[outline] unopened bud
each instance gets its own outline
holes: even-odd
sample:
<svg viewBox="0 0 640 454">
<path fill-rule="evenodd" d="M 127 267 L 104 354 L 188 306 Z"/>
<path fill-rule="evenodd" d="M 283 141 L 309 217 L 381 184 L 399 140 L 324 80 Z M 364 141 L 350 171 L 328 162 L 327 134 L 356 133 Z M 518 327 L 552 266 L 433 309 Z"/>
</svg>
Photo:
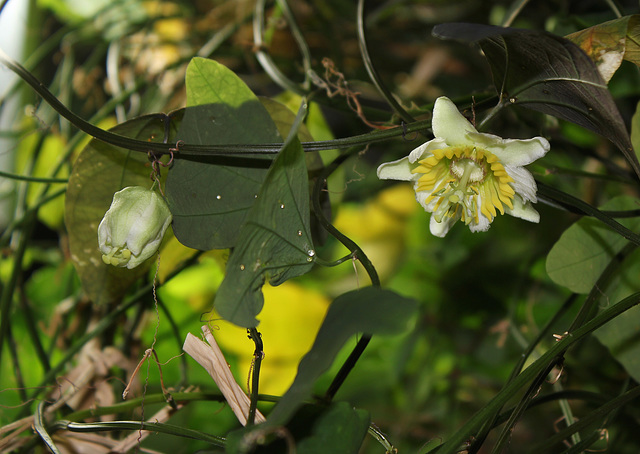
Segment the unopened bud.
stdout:
<svg viewBox="0 0 640 454">
<path fill-rule="evenodd" d="M 138 186 L 125 188 L 114 194 L 112 203 L 98 227 L 98 241 L 103 260 L 106 264 L 131 269 L 136 267 L 155 254 L 159 248 L 165 232 L 172 220 L 172 215 L 164 199 L 154 191 Z"/>
</svg>

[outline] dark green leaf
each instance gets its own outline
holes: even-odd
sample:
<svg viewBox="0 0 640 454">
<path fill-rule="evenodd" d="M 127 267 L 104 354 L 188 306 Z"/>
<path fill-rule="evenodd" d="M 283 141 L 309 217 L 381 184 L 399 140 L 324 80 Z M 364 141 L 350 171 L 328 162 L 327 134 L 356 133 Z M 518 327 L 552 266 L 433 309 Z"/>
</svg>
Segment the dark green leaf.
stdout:
<svg viewBox="0 0 640 454">
<path fill-rule="evenodd" d="M 179 241 L 189 247 L 202 250 L 219 249 L 234 246 L 247 213 L 253 204 L 272 161 L 272 157 L 246 156 L 213 156 L 194 159 L 182 158 L 176 159 L 167 178 L 167 197 L 174 219 L 173 224 L 174 232 Z M 282 142 L 276 126 L 263 106 L 247 86 L 231 71 L 217 62 L 201 58 L 193 58 L 187 69 L 187 109 L 177 137 L 187 143 L 207 145 L 220 144 L 253 144 Z"/>
<path fill-rule="evenodd" d="M 301 407 L 286 427 L 287 433 L 289 437 L 287 441 L 272 435 L 272 430 L 264 425 L 246 427 L 228 434 L 225 452 L 232 454 L 251 452 L 257 454 L 279 454 L 287 451 L 287 443 L 293 443 L 296 448 L 296 452 L 300 454 L 333 453 L 355 453 L 359 451 L 370 424 L 370 418 L 368 412 L 354 408 L 346 402 L 337 402 L 328 407 L 308 404 Z M 261 444 L 257 446 L 257 440 L 261 440 Z"/>
<path fill-rule="evenodd" d="M 304 439 L 297 446 L 297 452 L 301 454 L 323 454 L 328 452 L 339 453 L 354 453 L 358 451 L 367 432 L 370 421 L 368 413 L 363 410 L 357 410 L 345 402 L 339 402 L 323 413 L 314 426 L 312 436 Z"/>
<path fill-rule="evenodd" d="M 634 306 L 594 332 L 595 337 L 604 345 L 608 347 L 611 353 L 623 366 L 626 370 L 636 381 L 640 380 L 640 329 L 640 306 Z M 620 272 L 612 281 L 606 289 L 602 289 L 603 296 L 599 304 L 603 309 L 624 299 L 640 290 L 640 282 L 637 278 L 640 274 L 640 250 L 636 250 L 625 260 Z"/>
<path fill-rule="evenodd" d="M 589 293 L 601 274 L 614 256 L 627 244 L 627 240 L 597 219 L 585 217 L 577 222 L 564 232 L 548 254 L 546 264 L 547 272 L 553 281 L 568 288 L 572 291 L 578 293 Z M 638 208 L 638 200 L 628 197 L 619 197 L 606 204 L 602 209 L 609 210 L 633 210 Z M 640 218 L 635 218 L 619 219 L 620 223 L 634 231 L 638 231 L 640 227 Z"/>
<path fill-rule="evenodd" d="M 473 24 L 453 23 L 436 26 L 432 32 L 437 37 L 479 43 L 491 67 L 495 86 L 503 99 L 509 99 L 513 103 L 578 124 L 605 137 L 618 146 L 636 172 L 640 177 L 640 164 L 634 153 L 627 130 L 611 95 L 594 62 L 575 44 L 564 38 L 540 31 L 514 29 Z"/>
<path fill-rule="evenodd" d="M 298 124 L 296 125 L 269 172 L 254 204 L 248 214 L 245 223 L 240 230 L 236 246 L 227 264 L 226 276 L 216 295 L 214 307 L 222 317 L 240 326 L 255 327 L 258 323 L 256 318 L 263 306 L 262 286 L 267 278 L 272 285 L 278 285 L 290 278 L 304 274 L 312 268 L 315 252 L 309 228 L 309 195 L 307 171 L 303 149 L 296 136 Z"/>
<path fill-rule="evenodd" d="M 357 333 L 378 334 L 394 334 L 408 329 L 409 320 L 416 310 L 416 301 L 401 296 L 391 291 L 370 287 L 349 292 L 337 297 L 330 307 L 311 349 L 304 357 L 299 366 L 297 375 L 292 385 L 275 407 L 265 423 L 271 427 L 286 424 L 301 404 L 311 396 L 313 386 L 316 381 L 331 365 L 335 357 L 347 340 Z"/>
<path fill-rule="evenodd" d="M 76 161 L 68 185 L 65 207 L 65 221 L 69 236 L 69 244 L 71 256 L 85 291 L 91 300 L 98 304 L 117 301 L 134 281 L 146 272 L 148 266 L 142 265 L 131 270 L 104 264 L 98 246 L 97 228 L 112 201 L 114 193 L 128 186 L 136 186 L 151 187 L 149 159 L 146 154 L 123 149 L 94 139 L 85 148 Z M 141 140 L 158 141 L 165 137 L 165 115 L 161 114 L 137 118 L 116 126 L 111 131 L 121 135 Z"/>
</svg>

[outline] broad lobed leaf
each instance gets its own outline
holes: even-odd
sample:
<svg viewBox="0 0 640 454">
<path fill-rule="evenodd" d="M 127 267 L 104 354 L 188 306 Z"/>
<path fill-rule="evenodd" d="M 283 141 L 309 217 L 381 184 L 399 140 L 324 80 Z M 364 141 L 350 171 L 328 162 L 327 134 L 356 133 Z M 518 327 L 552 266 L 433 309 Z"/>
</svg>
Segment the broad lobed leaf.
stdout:
<svg viewBox="0 0 640 454">
<path fill-rule="evenodd" d="M 166 187 L 168 201 L 174 218 L 173 225 L 174 232 L 179 241 L 189 247 L 202 250 L 222 249 L 234 246 L 248 211 L 253 204 L 272 162 L 272 156 L 239 155 L 232 156 L 213 156 L 195 159 L 177 158 L 168 175 Z M 194 57 L 187 69 L 187 106 L 177 139 L 192 144 L 212 145 L 217 144 L 254 144 L 283 142 L 275 124 L 259 100 L 240 78 L 224 66 L 212 60 Z"/>
</svg>

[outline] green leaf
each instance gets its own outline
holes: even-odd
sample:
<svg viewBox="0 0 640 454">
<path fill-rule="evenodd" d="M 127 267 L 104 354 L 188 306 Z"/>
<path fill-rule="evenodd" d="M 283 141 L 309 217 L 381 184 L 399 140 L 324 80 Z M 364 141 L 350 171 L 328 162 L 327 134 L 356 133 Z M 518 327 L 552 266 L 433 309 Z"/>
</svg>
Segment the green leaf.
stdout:
<svg viewBox="0 0 640 454">
<path fill-rule="evenodd" d="M 289 437 L 289 441 L 295 444 L 296 452 L 300 454 L 333 453 L 358 453 L 371 421 L 368 412 L 354 408 L 346 402 L 338 402 L 326 407 L 319 405 L 306 404 L 299 409 L 286 428 Z M 280 437 L 269 437 L 272 431 L 263 425 L 246 427 L 229 433 L 226 440 L 225 452 L 232 454 L 247 453 L 250 446 L 252 454 L 279 454 L 287 451 L 287 443 Z M 261 440 L 260 445 L 252 446 L 250 440 Z"/>
<path fill-rule="evenodd" d="M 605 22 L 571 34 L 565 37 L 578 45 L 594 61 L 605 81 L 609 81 L 624 59 L 640 65 L 640 22 L 640 15 L 632 15 Z"/>
<path fill-rule="evenodd" d="M 408 329 L 409 321 L 416 309 L 415 301 L 401 296 L 391 291 L 368 286 L 364 289 L 348 292 L 336 298 L 330 307 L 311 349 L 300 362 L 297 375 L 292 385 L 274 408 L 265 424 L 269 427 L 276 427 L 287 423 L 302 403 L 311 397 L 313 385 L 316 381 L 331 365 L 335 357 L 346 342 L 354 335 L 359 333 L 376 334 L 396 334 Z"/>
<path fill-rule="evenodd" d="M 322 414 L 314 426 L 312 435 L 297 444 L 296 451 L 301 454 L 324 454 L 328 452 L 341 453 L 354 453 L 359 451 L 371 420 L 367 411 L 355 409 L 346 402 L 337 402 Z"/>
<path fill-rule="evenodd" d="M 634 153 L 624 122 L 605 83 L 592 60 L 575 44 L 564 38 L 540 31 L 515 29 L 472 24 L 453 23 L 436 26 L 432 33 L 438 37 L 479 43 L 491 67 L 495 86 L 503 99 L 509 99 L 512 103 L 575 123 L 606 138 L 619 147 L 635 171 L 640 177 L 640 164 Z"/>
<path fill-rule="evenodd" d="M 132 270 L 106 265 L 102 260 L 98 245 L 97 228 L 112 201 L 114 193 L 128 186 L 136 186 L 151 187 L 149 159 L 146 154 L 127 150 L 93 139 L 85 148 L 75 162 L 68 185 L 65 207 L 65 221 L 69 237 L 69 245 L 71 256 L 81 281 L 84 290 L 91 300 L 98 304 L 115 302 L 124 294 L 132 283 L 146 272 L 148 266 L 142 265 Z M 159 114 L 140 117 L 121 124 L 110 130 L 115 133 L 141 140 L 157 141 L 165 136 L 166 115 Z"/>
<path fill-rule="evenodd" d="M 581 219 L 565 231 L 548 254 L 546 264 L 547 271 L 551 279 L 558 284 L 564 286 L 577 293 L 589 293 L 601 274 L 614 256 L 626 245 L 628 241 L 598 220 L 586 217 Z M 601 209 L 610 210 L 634 210 L 638 208 L 638 200 L 630 197 L 618 197 L 605 204 Z M 640 218 L 625 218 L 618 221 L 631 230 L 636 231 L 640 228 Z"/>
<path fill-rule="evenodd" d="M 625 369 L 636 381 L 640 381 L 640 336 L 640 306 L 635 306 L 621 314 L 594 332 L 595 337 L 610 350 L 611 354 L 622 364 Z M 603 297 L 600 305 L 603 310 L 609 306 L 620 301 L 636 292 L 640 291 L 640 282 L 637 278 L 640 273 L 640 250 L 635 250 L 625 261 L 620 273 L 612 280 L 607 289 L 603 289 Z"/>
<path fill-rule="evenodd" d="M 304 151 L 296 135 L 298 126 L 296 124 L 269 172 L 254 204 L 240 230 L 236 246 L 228 261 L 226 276 L 216 295 L 214 307 L 223 318 L 243 327 L 255 327 L 258 323 L 256 317 L 261 310 L 264 302 L 261 288 L 267 278 L 272 285 L 278 285 L 288 279 L 308 272 L 313 265 L 315 253 L 310 233 L 309 190 Z"/>
<path fill-rule="evenodd" d="M 272 162 L 272 156 L 239 155 L 181 158 L 177 152 L 175 161 L 168 175 L 166 189 L 168 201 L 174 218 L 173 227 L 175 235 L 182 244 L 199 250 L 221 249 L 234 246 L 248 211 L 253 204 Z M 218 144 L 253 144 L 282 142 L 281 136 L 266 110 L 244 82 L 231 71 L 217 62 L 201 58 L 194 58 L 189 64 L 186 77 L 187 93 L 187 108 L 178 133 L 178 139 L 191 144 L 213 145 Z"/>
<path fill-rule="evenodd" d="M 275 123 L 282 137 L 287 137 L 295 119 L 295 115 L 290 108 L 296 109 L 300 104 L 302 98 L 296 96 L 286 105 L 269 98 L 259 98 Z M 305 152 L 305 160 L 309 177 L 309 192 L 312 192 L 318 174 L 324 167 L 324 162 L 329 162 L 337 156 L 337 152 L 333 153 L 325 151 L 321 154 L 317 152 Z M 330 196 L 335 195 L 339 198 L 342 194 L 343 179 L 334 179 L 342 176 L 342 172 L 334 172 L 327 183 L 328 190 L 321 193 L 321 205 L 324 209 L 325 218 L 331 218 L 331 209 Z M 305 119 L 306 122 L 314 121 L 313 126 L 317 133 L 321 135 L 321 140 L 328 140 L 334 138 L 319 128 L 325 123 L 320 110 L 316 104 L 308 103 L 309 112 Z M 327 237 L 327 232 L 320 224 L 315 216 L 311 216 L 311 234 L 315 244 L 323 244 Z M 312 142 L 314 138 L 305 124 L 301 124 L 297 135 L 301 142 Z M 323 160 L 328 157 L 327 161 Z"/>
</svg>

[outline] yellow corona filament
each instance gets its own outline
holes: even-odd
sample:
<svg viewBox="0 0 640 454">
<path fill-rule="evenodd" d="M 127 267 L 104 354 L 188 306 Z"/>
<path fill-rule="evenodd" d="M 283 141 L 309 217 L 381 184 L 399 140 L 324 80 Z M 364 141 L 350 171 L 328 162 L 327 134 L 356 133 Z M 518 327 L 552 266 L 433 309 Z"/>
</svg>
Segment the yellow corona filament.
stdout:
<svg viewBox="0 0 640 454">
<path fill-rule="evenodd" d="M 424 203 L 428 204 L 437 199 L 432 214 L 439 223 L 445 218 L 460 215 L 460 219 L 467 225 L 473 222 L 477 224 L 480 212 L 491 222 L 498 213 L 504 214 L 504 205 L 513 210 L 513 199 L 515 192 L 511 185 L 515 181 L 508 174 L 497 156 L 486 150 L 471 146 L 462 146 L 432 150 L 432 155 L 419 161 L 419 165 L 411 171 L 420 175 L 416 191 L 431 192 Z"/>
</svg>

